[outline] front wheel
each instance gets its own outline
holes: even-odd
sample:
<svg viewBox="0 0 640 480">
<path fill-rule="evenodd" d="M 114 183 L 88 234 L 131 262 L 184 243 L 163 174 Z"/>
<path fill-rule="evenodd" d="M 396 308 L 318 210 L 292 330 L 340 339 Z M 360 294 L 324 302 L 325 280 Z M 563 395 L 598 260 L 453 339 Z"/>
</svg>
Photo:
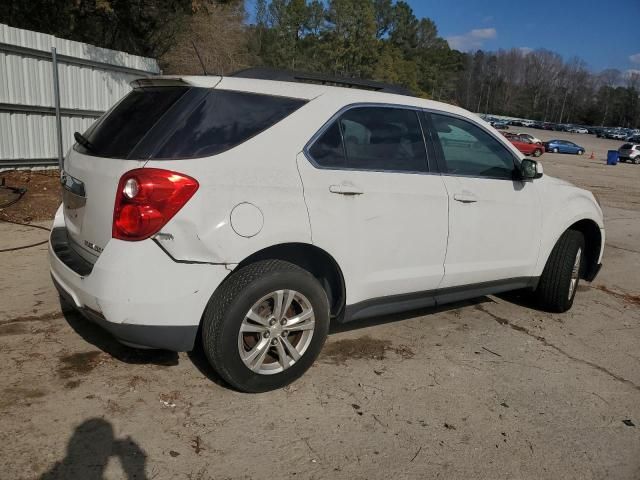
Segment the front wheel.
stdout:
<svg viewBox="0 0 640 480">
<path fill-rule="evenodd" d="M 535 157 L 540 157 L 542 153 L 543 152 L 539 149 L 535 149 L 537 150 L 534 150 L 533 155 Z"/>
<path fill-rule="evenodd" d="M 553 148 L 552 151 L 554 153 L 558 153 L 559 149 L 558 151 L 558 148 Z"/>
<path fill-rule="evenodd" d="M 283 387 L 300 377 L 313 363 L 319 354 L 327 337 L 329 325 L 329 308 L 326 292 L 317 280 L 307 271 L 291 263 L 279 260 L 265 260 L 248 265 L 235 272 L 218 288 L 209 301 L 203 317 L 202 338 L 205 353 L 214 370 L 233 387 L 243 392 L 263 392 Z"/>
<path fill-rule="evenodd" d="M 548 259 L 538 284 L 536 295 L 541 307 L 549 311 L 561 313 L 570 309 L 573 303 L 579 281 L 584 255 L 585 244 L 583 234 L 574 230 L 566 230 L 554 247 Z"/>
<path fill-rule="evenodd" d="M 583 155 L 584 154 L 584 150 L 578 150 L 577 154 L 579 155 Z"/>
</svg>

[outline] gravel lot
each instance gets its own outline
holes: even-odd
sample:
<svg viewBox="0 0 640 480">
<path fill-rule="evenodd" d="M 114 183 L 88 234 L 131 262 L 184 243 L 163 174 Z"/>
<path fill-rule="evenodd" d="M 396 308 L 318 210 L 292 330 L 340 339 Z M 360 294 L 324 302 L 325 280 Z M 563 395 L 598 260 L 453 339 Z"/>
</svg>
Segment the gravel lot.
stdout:
<svg viewBox="0 0 640 480">
<path fill-rule="evenodd" d="M 124 347 L 74 313 L 62 312 L 49 278 L 45 246 L 0 255 L 0 366 L 0 478 L 73 478 L 238 479 L 287 478 L 402 479 L 406 478 L 485 479 L 640 479 L 640 165 L 605 166 L 605 152 L 621 143 L 592 136 L 512 128 L 545 138 L 568 138 L 586 147 L 585 157 L 546 153 L 541 158 L 546 172 L 594 190 L 604 205 L 608 237 L 602 273 L 592 285 L 582 284 L 572 311 L 559 316 L 536 311 L 516 296 L 486 297 L 436 310 L 430 310 L 353 325 L 331 334 L 321 358 L 301 380 L 283 390 L 258 395 L 241 394 L 222 386 L 199 355 L 141 351 Z M 45 232 L 0 222 L 0 249 L 45 239 Z"/>
</svg>

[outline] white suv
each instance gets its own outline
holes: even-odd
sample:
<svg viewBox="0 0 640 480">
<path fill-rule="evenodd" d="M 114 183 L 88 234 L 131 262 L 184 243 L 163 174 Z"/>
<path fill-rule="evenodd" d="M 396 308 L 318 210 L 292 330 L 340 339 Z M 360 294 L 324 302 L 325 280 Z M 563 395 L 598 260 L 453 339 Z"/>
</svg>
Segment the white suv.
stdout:
<svg viewBox="0 0 640 480">
<path fill-rule="evenodd" d="M 371 90 L 323 85 L 315 78 L 291 78 L 290 82 L 246 77 L 160 77 L 133 82 L 134 90 L 82 135 L 64 160 L 64 202 L 56 215 L 50 241 L 51 275 L 62 296 L 126 345 L 188 351 L 200 340 L 211 365 L 232 387 L 254 393 L 284 386 L 303 374 L 319 355 L 332 321 L 345 322 L 517 289 L 531 289 L 544 309 L 561 312 L 571 308 L 579 278 L 592 281 L 600 267 L 604 243 L 603 214 L 592 193 L 542 174 L 541 164 L 523 157 L 502 135 L 476 116 L 455 106 L 388 92 L 378 84 L 363 85 Z"/>
<path fill-rule="evenodd" d="M 625 162 L 628 160 L 632 163 L 640 163 L 640 143 L 625 143 L 620 147 L 618 151 L 619 155 L 619 159 L 621 162 Z"/>
</svg>

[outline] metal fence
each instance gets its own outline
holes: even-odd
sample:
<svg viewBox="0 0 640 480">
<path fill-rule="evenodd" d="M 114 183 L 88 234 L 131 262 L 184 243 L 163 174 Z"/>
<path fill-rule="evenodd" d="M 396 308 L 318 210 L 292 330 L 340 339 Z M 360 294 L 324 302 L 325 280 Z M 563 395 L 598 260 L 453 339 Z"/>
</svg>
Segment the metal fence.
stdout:
<svg viewBox="0 0 640 480">
<path fill-rule="evenodd" d="M 75 130 L 83 132 L 102 114 L 130 90 L 129 82 L 133 79 L 161 73 L 156 60 L 101 48 L 78 42 L 60 39 L 50 35 L 14 28 L 0 24 L 0 169 L 8 168 L 56 165 L 60 155 L 71 147 Z"/>
</svg>

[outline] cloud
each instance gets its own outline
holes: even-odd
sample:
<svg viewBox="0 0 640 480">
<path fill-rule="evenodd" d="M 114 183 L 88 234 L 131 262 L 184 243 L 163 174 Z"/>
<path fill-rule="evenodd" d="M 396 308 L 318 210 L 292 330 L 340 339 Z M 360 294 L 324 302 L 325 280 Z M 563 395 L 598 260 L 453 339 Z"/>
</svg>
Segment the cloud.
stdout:
<svg viewBox="0 0 640 480">
<path fill-rule="evenodd" d="M 635 63 L 640 64 L 640 53 L 637 53 L 629 56 L 629 60 L 633 63 Z"/>
<path fill-rule="evenodd" d="M 631 77 L 633 75 L 640 75 L 640 69 L 627 69 L 623 74 L 623 78 L 627 79 Z"/>
<path fill-rule="evenodd" d="M 533 52 L 533 49 L 529 47 L 519 47 L 518 49 L 523 55 L 527 55 L 532 52 Z"/>
<path fill-rule="evenodd" d="M 497 37 L 497 32 L 495 28 L 482 28 L 480 29 L 474 29 L 462 35 L 451 36 L 446 38 L 449 44 L 450 48 L 465 51 L 473 50 L 481 48 L 486 40 L 490 40 Z"/>
</svg>

